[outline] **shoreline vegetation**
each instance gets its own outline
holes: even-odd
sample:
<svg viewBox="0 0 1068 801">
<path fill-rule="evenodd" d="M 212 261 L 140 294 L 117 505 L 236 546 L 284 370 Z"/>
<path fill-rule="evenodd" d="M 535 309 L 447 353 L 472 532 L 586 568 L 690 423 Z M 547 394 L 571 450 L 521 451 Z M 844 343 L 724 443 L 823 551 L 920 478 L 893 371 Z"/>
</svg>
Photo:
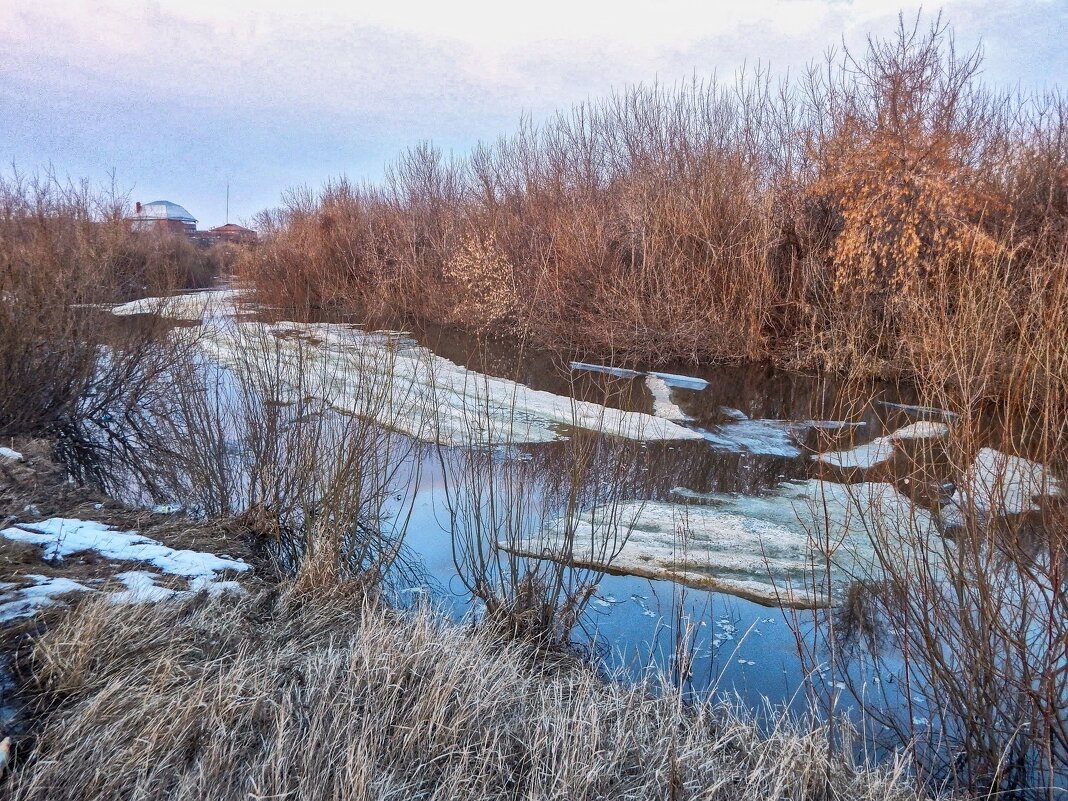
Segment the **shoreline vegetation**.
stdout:
<svg viewBox="0 0 1068 801">
<path fill-rule="evenodd" d="M 238 254 L 232 278 L 282 322 L 242 313 L 209 330 L 205 309 L 230 290 L 152 303 L 152 298 L 210 285 L 222 263 L 178 238 L 131 233 L 124 197 L 40 175 L 0 177 L 0 442 L 0 512 L 14 536 L 0 538 L 14 625 L 4 628 L 0 679 L 17 682 L 0 787 L 14 799 L 113 798 L 797 798 L 915 799 L 938 795 L 1051 799 L 1068 784 L 1068 510 L 1059 494 L 1068 474 L 1068 104 L 1061 93 L 1027 97 L 982 85 L 980 53 L 957 53 L 948 26 L 919 19 L 859 53 L 841 52 L 787 83 L 759 71 L 725 82 L 639 88 L 581 106 L 455 158 L 423 145 L 401 156 L 377 187 L 337 179 L 318 192 L 295 190 L 257 220 L 261 241 Z M 655 513 L 636 473 L 650 425 L 674 443 L 705 444 L 657 366 L 754 360 L 833 376 L 843 385 L 828 442 L 804 487 L 834 486 L 810 500 L 827 527 L 788 520 L 795 550 L 839 575 L 830 499 L 878 572 L 843 587 L 833 610 L 793 620 L 811 718 L 698 697 L 686 687 L 687 642 L 677 641 L 666 673 L 633 684 L 603 672 L 572 638 L 602 575 L 620 555 L 668 569 L 737 544 L 722 532 L 728 494 L 692 492 L 688 525 L 646 520 L 644 551 L 620 520 Z M 411 320 L 466 329 L 477 342 L 506 338 L 589 369 L 641 367 L 653 414 L 529 389 L 521 377 L 491 379 L 405 345 L 401 335 L 321 324 L 330 317 Z M 403 542 L 425 462 L 456 481 L 444 489 L 456 574 L 484 614 L 462 621 L 392 602 L 391 580 L 420 587 Z M 917 419 L 863 442 L 855 416 L 881 376 L 911 382 Z M 869 705 L 847 664 L 858 653 L 902 676 L 895 706 Z M 876 483 L 912 513 L 907 521 L 877 517 L 858 494 Z M 531 519 L 555 522 L 559 559 L 523 559 L 546 548 L 526 541 Z M 860 700 L 866 730 L 853 733 L 836 706 L 844 689 Z M 519 444 L 551 444 L 553 461 L 497 457 Z M 575 565 L 577 531 L 591 532 L 590 552 Z M 511 411 L 496 407 L 489 386 L 513 397 Z"/>
</svg>

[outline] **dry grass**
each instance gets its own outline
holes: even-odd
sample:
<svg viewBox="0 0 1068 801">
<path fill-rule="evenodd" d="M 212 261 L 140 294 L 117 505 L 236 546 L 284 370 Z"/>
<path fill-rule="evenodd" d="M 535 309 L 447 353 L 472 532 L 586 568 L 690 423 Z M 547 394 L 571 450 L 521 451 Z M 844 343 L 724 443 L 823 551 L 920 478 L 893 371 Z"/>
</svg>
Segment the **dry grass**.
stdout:
<svg viewBox="0 0 1068 801">
<path fill-rule="evenodd" d="M 425 611 L 405 617 L 375 606 L 363 596 L 340 593 L 304 596 L 284 587 L 235 604 L 199 598 L 180 603 L 115 607 L 105 600 L 87 601 L 35 642 L 23 664 L 35 677 L 27 695 L 43 712 L 33 751 L 20 743 L 17 765 L 7 782 L 8 797 L 22 801 L 102 798 L 241 799 L 515 799 L 520 798 L 889 799 L 917 797 L 901 783 L 900 761 L 880 772 L 857 768 L 829 754 L 824 731 L 798 732 L 784 722 L 765 737 L 752 721 L 723 706 L 687 708 L 670 689 L 662 696 L 602 679 L 590 667 L 567 660 L 546 665 L 524 645 L 502 643 L 483 632 L 448 623 Z"/>
</svg>

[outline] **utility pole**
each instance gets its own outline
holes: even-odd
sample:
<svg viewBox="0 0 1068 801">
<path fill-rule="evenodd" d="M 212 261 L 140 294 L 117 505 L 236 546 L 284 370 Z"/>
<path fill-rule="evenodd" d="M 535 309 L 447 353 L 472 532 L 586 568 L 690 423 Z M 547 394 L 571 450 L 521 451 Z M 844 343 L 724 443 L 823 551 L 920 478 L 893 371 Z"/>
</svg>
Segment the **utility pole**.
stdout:
<svg viewBox="0 0 1068 801">
<path fill-rule="evenodd" d="M 227 182 L 226 187 L 226 219 L 225 221 L 227 225 L 229 222 L 229 182 Z"/>
</svg>

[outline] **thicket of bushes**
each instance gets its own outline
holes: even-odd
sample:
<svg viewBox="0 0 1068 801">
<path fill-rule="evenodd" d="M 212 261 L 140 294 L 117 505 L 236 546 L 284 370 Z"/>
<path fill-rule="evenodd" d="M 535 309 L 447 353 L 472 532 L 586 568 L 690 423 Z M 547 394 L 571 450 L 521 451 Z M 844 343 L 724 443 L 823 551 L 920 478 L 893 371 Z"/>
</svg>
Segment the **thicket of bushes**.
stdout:
<svg viewBox="0 0 1068 801">
<path fill-rule="evenodd" d="M 1068 350 L 1062 332 L 1068 320 L 1068 105 L 1061 93 L 1035 97 L 995 90 L 979 82 L 980 55 L 955 53 L 950 33 L 940 19 L 927 29 L 902 25 L 894 38 L 872 41 L 864 54 L 842 53 L 793 82 L 778 84 L 765 73 L 742 75 L 732 84 L 709 82 L 639 88 L 582 106 L 451 160 L 427 144 L 402 155 L 379 186 L 359 187 L 345 180 L 286 196 L 280 209 L 261 216 L 267 243 L 243 268 L 266 300 L 308 310 L 331 305 L 372 315 L 404 314 L 527 339 L 539 345 L 643 362 L 755 358 L 795 365 L 984 382 L 994 395 L 1010 382 L 1022 359 L 1040 358 L 1045 379 L 1064 385 Z M 967 350 L 967 375 L 959 375 L 958 346 Z"/>
<path fill-rule="evenodd" d="M 138 234 L 130 230 L 123 198 L 93 189 L 88 183 L 65 184 L 50 175 L 28 176 L 16 172 L 0 178 L 0 436 L 49 432 L 71 424 L 77 406 L 93 394 L 90 408 L 132 386 L 146 370 L 145 354 L 156 337 L 143 326 L 133 330 L 110 324 L 106 315 L 92 313 L 94 305 L 165 293 L 174 289 L 207 286 L 216 271 L 210 256 L 182 237 Z"/>
</svg>

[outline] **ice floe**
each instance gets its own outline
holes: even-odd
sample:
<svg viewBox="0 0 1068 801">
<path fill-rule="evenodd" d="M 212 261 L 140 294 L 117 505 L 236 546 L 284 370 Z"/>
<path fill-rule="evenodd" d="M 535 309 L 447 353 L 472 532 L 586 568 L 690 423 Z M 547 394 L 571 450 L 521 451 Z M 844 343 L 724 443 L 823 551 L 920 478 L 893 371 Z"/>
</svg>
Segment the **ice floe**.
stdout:
<svg viewBox="0 0 1068 801">
<path fill-rule="evenodd" d="M 644 372 L 626 368 L 572 361 L 569 366 L 572 370 L 604 373 L 620 378 L 631 379 L 645 376 L 658 379 L 671 387 L 699 391 L 704 390 L 710 383 L 704 379 L 688 376 L 657 371 Z"/>
<path fill-rule="evenodd" d="M 611 375 L 620 378 L 636 378 L 642 376 L 642 373 L 631 369 L 573 361 L 570 364 L 570 369 L 576 371 L 597 372 Z"/>
<path fill-rule="evenodd" d="M 787 482 L 765 496 L 745 496 L 721 493 L 693 494 L 689 498 L 701 503 L 628 502 L 611 511 L 596 510 L 550 524 L 538 535 L 510 549 L 525 554 L 623 574 L 671 580 L 697 588 L 725 592 L 763 604 L 814 607 L 835 603 L 852 580 L 877 577 L 876 538 L 883 556 L 899 562 L 922 559 L 936 562 L 943 546 L 930 514 L 912 503 L 887 483 L 866 483 L 846 485 L 812 480 Z M 828 587 L 825 567 L 830 562 L 830 582 Z"/>
<path fill-rule="evenodd" d="M 905 404 L 880 400 L 876 402 L 883 407 L 898 410 L 915 416 L 928 417 L 932 417 L 952 421 L 957 419 L 960 416 L 951 411 L 929 406 Z"/>
<path fill-rule="evenodd" d="M 928 439 L 944 437 L 949 433 L 949 427 L 943 423 L 922 421 L 908 425 L 889 434 L 876 438 L 871 441 L 848 450 L 823 453 L 814 455 L 817 460 L 835 467 L 868 469 L 887 460 L 893 456 L 896 442 L 907 440 Z"/>
<path fill-rule="evenodd" d="M 677 422 L 689 421 L 693 419 L 673 401 L 671 388 L 663 379 L 651 374 L 644 381 L 653 398 L 653 415 Z"/>
<path fill-rule="evenodd" d="M 993 516 L 1013 515 L 1040 509 L 1035 500 L 1044 496 L 1058 496 L 1062 490 L 1060 481 L 1042 464 L 1025 458 L 1007 454 L 991 448 L 981 448 L 971 466 L 964 473 L 951 499 L 940 511 L 940 519 L 946 530 L 964 526 L 970 512 L 979 522 L 984 523 Z"/>
<path fill-rule="evenodd" d="M 799 423 L 770 419 L 745 419 L 732 421 L 703 432 L 703 436 L 717 449 L 735 452 L 746 452 L 757 455 L 793 458 L 800 456 L 801 452 L 797 439 Z"/>
<path fill-rule="evenodd" d="M 322 393 L 322 399 L 341 412 L 369 418 L 384 426 L 425 441 L 449 445 L 497 445 L 553 441 L 566 434 L 561 428 L 574 427 L 637 440 L 674 440 L 699 439 L 701 434 L 664 418 L 644 413 L 624 411 L 531 388 L 517 382 L 473 372 L 422 347 L 370 335 L 353 327 L 331 324 L 237 323 L 224 327 L 208 327 L 200 342 L 210 357 L 239 374 L 251 369 L 272 371 L 271 381 L 299 392 Z"/>
<path fill-rule="evenodd" d="M 235 303 L 241 293 L 236 289 L 216 289 L 171 296 L 142 298 L 111 307 L 111 312 L 116 315 L 123 316 L 141 314 L 156 314 L 163 317 L 186 321 L 199 321 L 208 316 L 215 316 L 232 313 L 235 307 Z"/>
<path fill-rule="evenodd" d="M 670 387 L 700 391 L 706 389 L 709 384 L 708 380 L 687 376 L 655 371 L 651 371 L 649 375 L 659 379 Z"/>
</svg>

